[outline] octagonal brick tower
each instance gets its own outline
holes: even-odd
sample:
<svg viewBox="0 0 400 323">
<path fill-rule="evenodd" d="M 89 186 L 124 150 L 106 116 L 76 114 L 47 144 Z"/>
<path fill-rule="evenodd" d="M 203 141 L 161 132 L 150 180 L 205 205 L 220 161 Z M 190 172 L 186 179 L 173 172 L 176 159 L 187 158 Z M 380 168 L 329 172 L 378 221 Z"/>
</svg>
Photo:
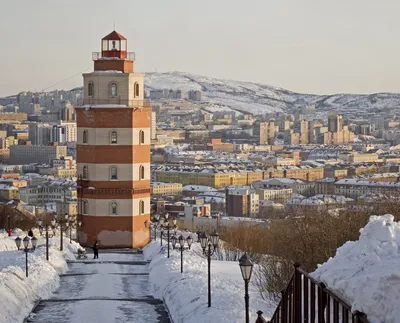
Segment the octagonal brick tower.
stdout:
<svg viewBox="0 0 400 323">
<path fill-rule="evenodd" d="M 115 31 L 102 39 L 101 45 L 102 51 L 98 53 L 93 53 L 94 72 L 83 74 L 84 82 L 83 104 L 76 108 L 78 133 L 77 148 L 78 196 L 78 211 L 82 224 L 78 239 L 82 245 L 90 246 L 97 240 L 100 247 L 107 248 L 127 247 L 131 248 L 142 247 L 149 242 L 150 188 L 150 126 L 151 108 L 144 100 L 144 74 L 134 73 L 134 53 L 127 52 L 127 39 Z"/>
</svg>

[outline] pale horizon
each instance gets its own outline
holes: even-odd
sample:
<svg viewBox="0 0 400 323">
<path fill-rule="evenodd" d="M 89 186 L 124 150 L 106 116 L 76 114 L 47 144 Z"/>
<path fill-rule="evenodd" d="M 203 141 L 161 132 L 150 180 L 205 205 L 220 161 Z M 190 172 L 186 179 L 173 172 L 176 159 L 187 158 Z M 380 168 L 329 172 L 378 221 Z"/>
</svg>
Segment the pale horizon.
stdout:
<svg viewBox="0 0 400 323">
<path fill-rule="evenodd" d="M 136 2 L 127 0 L 120 0 L 116 3 L 100 0 L 54 2 L 50 0 L 37 0 L 33 2 L 23 1 L 1 3 L 0 8 L 4 14 L 0 22 L 0 34 L 3 46 L 0 56 L 0 96 L 12 95 L 22 91 L 40 91 L 74 75 L 93 68 L 91 53 L 100 50 L 100 39 L 115 29 L 128 39 L 128 50 L 136 52 L 135 70 L 141 72 L 157 72 L 177 71 L 224 79 L 265 84 L 300 93 L 329 95 L 339 93 L 367 94 L 384 92 L 400 93 L 397 78 L 400 73 L 400 45 L 396 38 L 400 25 L 397 13 L 400 9 L 400 2 L 388 0 L 383 3 L 357 0 L 351 1 L 339 0 L 333 3 L 320 2 L 315 0 L 282 0 L 278 2 L 259 0 L 250 0 L 244 3 L 236 0 L 227 0 L 192 2 L 181 0 Z M 47 90 L 68 89 L 82 85 L 82 75 L 76 76 Z"/>
</svg>

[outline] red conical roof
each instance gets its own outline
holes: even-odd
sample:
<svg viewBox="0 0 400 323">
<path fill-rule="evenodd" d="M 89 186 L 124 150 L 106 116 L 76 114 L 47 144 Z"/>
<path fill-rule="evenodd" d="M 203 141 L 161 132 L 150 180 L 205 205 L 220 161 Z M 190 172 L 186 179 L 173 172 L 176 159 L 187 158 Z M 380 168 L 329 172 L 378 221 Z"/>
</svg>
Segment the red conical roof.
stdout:
<svg viewBox="0 0 400 323">
<path fill-rule="evenodd" d="M 102 40 L 128 40 L 125 37 L 115 31 L 112 32 L 103 38 Z"/>
</svg>

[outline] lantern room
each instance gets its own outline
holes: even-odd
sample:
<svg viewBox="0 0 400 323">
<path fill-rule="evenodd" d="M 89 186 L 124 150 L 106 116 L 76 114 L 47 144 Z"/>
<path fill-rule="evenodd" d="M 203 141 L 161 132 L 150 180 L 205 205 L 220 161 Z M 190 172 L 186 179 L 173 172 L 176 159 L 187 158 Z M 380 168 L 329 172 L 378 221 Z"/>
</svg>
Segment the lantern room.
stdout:
<svg viewBox="0 0 400 323">
<path fill-rule="evenodd" d="M 127 39 L 123 36 L 115 31 L 114 31 L 102 39 L 102 57 L 118 58 L 122 59 L 126 59 L 127 53 Z"/>
</svg>

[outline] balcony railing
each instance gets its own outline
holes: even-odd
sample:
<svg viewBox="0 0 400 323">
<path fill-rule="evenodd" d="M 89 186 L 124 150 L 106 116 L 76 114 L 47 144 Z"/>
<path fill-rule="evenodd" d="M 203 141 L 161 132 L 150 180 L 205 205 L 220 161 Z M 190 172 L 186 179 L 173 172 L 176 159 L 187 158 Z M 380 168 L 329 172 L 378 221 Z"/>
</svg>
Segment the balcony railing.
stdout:
<svg viewBox="0 0 400 323">
<path fill-rule="evenodd" d="M 126 58 L 112 57 L 102 57 L 102 52 L 93 52 L 92 55 L 92 59 L 93 61 L 98 60 L 130 60 L 135 61 L 135 52 L 126 52 Z"/>
<path fill-rule="evenodd" d="M 78 107 L 81 106 L 92 106 L 101 105 L 105 106 L 110 105 L 110 106 L 115 105 L 120 105 L 127 106 L 135 108 L 151 107 L 148 101 L 144 100 L 132 100 L 124 99 L 117 97 L 113 98 L 103 99 L 92 98 L 89 98 L 78 100 Z"/>
</svg>

